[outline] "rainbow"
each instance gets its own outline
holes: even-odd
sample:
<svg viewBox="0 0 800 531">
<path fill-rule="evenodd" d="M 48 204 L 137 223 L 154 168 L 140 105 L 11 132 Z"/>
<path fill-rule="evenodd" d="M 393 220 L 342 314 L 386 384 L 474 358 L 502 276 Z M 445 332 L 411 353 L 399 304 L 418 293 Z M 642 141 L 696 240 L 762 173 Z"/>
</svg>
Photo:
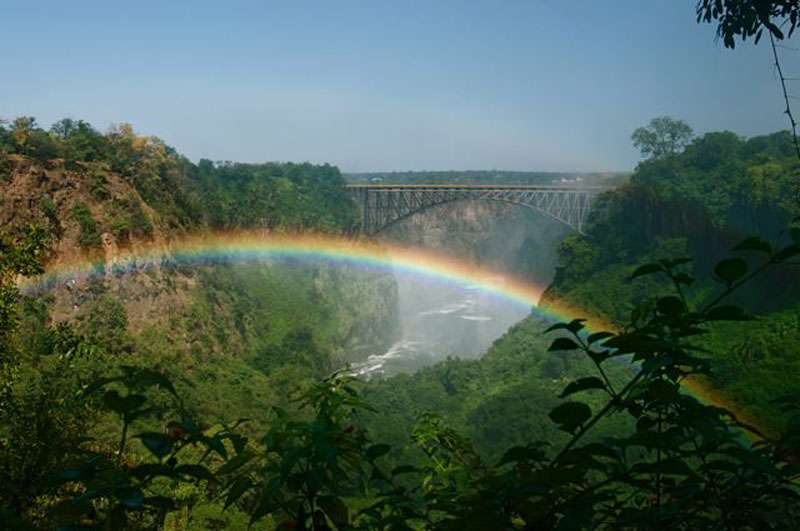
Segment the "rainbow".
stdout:
<svg viewBox="0 0 800 531">
<path fill-rule="evenodd" d="M 21 279 L 20 287 L 24 293 L 35 293 L 55 288 L 70 282 L 79 282 L 95 276 L 135 274 L 151 267 L 161 267 L 168 264 L 192 264 L 196 265 L 290 260 L 345 265 L 367 270 L 390 271 L 439 283 L 472 287 L 506 302 L 534 312 L 548 321 L 567 320 L 578 313 L 566 307 L 549 306 L 545 310 L 537 305 L 545 288 L 501 272 L 475 266 L 463 260 L 424 250 L 365 240 L 351 239 L 315 234 L 270 234 L 240 231 L 232 233 L 220 233 L 196 235 L 182 238 L 161 246 L 143 246 L 133 250 L 117 253 L 108 253 L 100 259 L 93 260 L 83 255 L 65 259 L 58 259 L 47 266 L 45 274 L 32 279 Z"/>
<path fill-rule="evenodd" d="M 474 287 L 509 304 L 519 306 L 548 322 L 569 321 L 577 317 L 588 318 L 585 324 L 588 331 L 615 330 L 614 326 L 587 311 L 550 300 L 545 308 L 538 303 L 545 288 L 504 273 L 488 270 L 442 254 L 424 250 L 371 241 L 314 234 L 274 234 L 240 231 L 229 233 L 201 234 L 178 239 L 161 246 L 145 246 L 119 253 L 106 253 L 102 260 L 92 260 L 82 256 L 58 260 L 48 266 L 46 273 L 36 278 L 19 280 L 21 292 L 31 294 L 39 293 L 73 282 L 79 282 L 95 276 L 135 274 L 153 266 L 160 267 L 166 264 L 185 264 L 204 265 L 258 262 L 300 261 L 306 263 L 340 264 L 375 271 L 387 271 L 445 284 Z M 759 425 L 732 403 L 699 380 L 684 381 L 684 388 L 699 400 L 721 406 L 735 413 L 739 419 L 754 426 Z"/>
</svg>

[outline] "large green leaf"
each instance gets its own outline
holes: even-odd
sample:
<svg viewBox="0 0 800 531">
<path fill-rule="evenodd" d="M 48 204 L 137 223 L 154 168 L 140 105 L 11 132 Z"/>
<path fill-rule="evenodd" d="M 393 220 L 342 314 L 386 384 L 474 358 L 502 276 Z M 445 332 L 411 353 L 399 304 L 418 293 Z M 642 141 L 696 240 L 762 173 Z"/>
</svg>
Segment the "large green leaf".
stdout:
<svg viewBox="0 0 800 531">
<path fill-rule="evenodd" d="M 348 521 L 348 508 L 340 498 L 332 496 L 322 496 L 317 499 L 317 504 L 325 513 L 337 526 L 346 525 Z"/>
<path fill-rule="evenodd" d="M 564 337 L 560 337 L 555 339 L 551 344 L 547 351 L 571 350 L 575 350 L 581 348 L 576 342 L 569 338 Z"/>
<path fill-rule="evenodd" d="M 559 397 L 564 398 L 577 392 L 592 389 L 600 389 L 605 390 L 606 388 L 605 384 L 600 378 L 594 377 L 584 377 L 569 383 Z"/>
<path fill-rule="evenodd" d="M 714 274 L 721 280 L 725 282 L 729 285 L 738 280 L 746 274 L 748 269 L 748 265 L 746 261 L 740 258 L 733 258 L 720 261 L 714 268 Z"/>
<path fill-rule="evenodd" d="M 572 433 L 591 417 L 591 409 L 586 404 L 579 402 L 566 402 L 556 407 L 549 413 L 549 417 L 557 424 L 559 424 L 559 428 L 565 431 Z"/>
<path fill-rule="evenodd" d="M 174 442 L 171 438 L 164 434 L 156 432 L 148 432 L 137 435 L 136 437 L 142 440 L 142 442 L 146 448 L 158 458 L 162 458 L 168 455 L 172 450 Z"/>
</svg>

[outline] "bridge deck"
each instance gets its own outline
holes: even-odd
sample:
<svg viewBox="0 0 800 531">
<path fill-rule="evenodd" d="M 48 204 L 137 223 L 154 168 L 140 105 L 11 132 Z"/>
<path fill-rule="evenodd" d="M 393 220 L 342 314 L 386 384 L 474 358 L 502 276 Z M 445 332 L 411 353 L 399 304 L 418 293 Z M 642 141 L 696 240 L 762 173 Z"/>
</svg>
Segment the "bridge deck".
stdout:
<svg viewBox="0 0 800 531">
<path fill-rule="evenodd" d="M 608 188 L 596 186 L 564 185 L 486 184 L 366 184 L 348 183 L 345 188 L 357 199 L 361 213 L 360 230 L 368 234 L 374 234 L 416 212 L 445 203 L 462 199 L 475 200 L 494 200 L 528 207 L 567 225 L 580 232 L 589 213 L 593 199 Z"/>
<path fill-rule="evenodd" d="M 554 191 L 585 191 L 598 192 L 608 190 L 611 188 L 599 186 L 561 185 L 535 185 L 483 184 L 361 184 L 349 183 L 344 186 L 349 189 L 357 190 L 364 189 L 380 191 L 381 190 L 433 190 L 520 190 L 529 191 L 533 190 Z"/>
</svg>

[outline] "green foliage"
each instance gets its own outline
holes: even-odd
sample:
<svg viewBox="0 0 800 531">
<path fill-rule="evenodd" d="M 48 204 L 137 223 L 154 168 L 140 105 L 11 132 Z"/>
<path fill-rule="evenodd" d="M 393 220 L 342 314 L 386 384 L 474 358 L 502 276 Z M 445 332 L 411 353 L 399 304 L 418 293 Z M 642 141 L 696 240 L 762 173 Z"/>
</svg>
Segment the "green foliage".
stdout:
<svg viewBox="0 0 800 531">
<path fill-rule="evenodd" d="M 368 406 L 358 399 L 351 377 L 335 375 L 313 386 L 300 399 L 300 409 L 314 409 L 314 417 L 308 421 L 297 421 L 283 410 L 275 409 L 276 417 L 261 441 L 263 445 L 259 464 L 230 481 L 225 505 L 230 505 L 253 485 L 256 502 L 251 510 L 251 521 L 256 521 L 271 514 L 276 521 L 292 521 L 295 528 L 304 529 L 346 528 L 351 520 L 351 514 L 344 500 L 349 497 L 365 496 L 369 478 L 381 473 L 375 462 L 390 449 L 384 445 L 371 445 L 365 433 L 352 424 L 355 414 Z M 223 471 L 228 473 L 248 464 L 254 455 L 241 452 L 231 460 Z"/>
<path fill-rule="evenodd" d="M 73 208 L 73 215 L 78 222 L 80 227 L 80 232 L 77 239 L 79 244 L 86 249 L 96 248 L 101 245 L 100 232 L 98 225 L 87 205 L 82 202 L 77 202 Z"/>
<path fill-rule="evenodd" d="M 57 476 L 58 483 L 68 488 L 72 485 L 82 485 L 78 493 L 62 501 L 51 511 L 51 515 L 62 527 L 96 522 L 117 530 L 137 525 L 145 527 L 162 526 L 168 512 L 175 511 L 178 507 L 172 497 L 157 493 L 161 484 L 171 485 L 170 491 L 182 483 L 205 485 L 218 482 L 203 461 L 215 455 L 224 460 L 228 455 L 223 441 L 231 439 L 237 448 L 241 439 L 224 428 L 212 436 L 204 435 L 203 428 L 188 418 L 170 423 L 166 432 L 144 431 L 131 437 L 129 429 L 159 412 L 147 404 L 149 390 L 166 392 L 176 396 L 171 381 L 156 371 L 123 366 L 120 375 L 98 379 L 83 390 L 82 394 L 87 397 L 103 391 L 101 402 L 104 408 L 118 416 L 121 425 L 119 443 L 115 454 L 87 450 L 71 467 L 63 469 Z M 128 453 L 128 444 L 135 440 L 149 457 L 140 457 L 138 464 Z"/>
<path fill-rule="evenodd" d="M 680 120 L 675 120 L 666 116 L 653 118 L 648 126 L 637 128 L 632 135 L 634 146 L 641 151 L 642 156 L 654 159 L 664 159 L 680 153 L 692 139 L 693 131 L 686 123 Z"/>
<path fill-rule="evenodd" d="M 55 377 L 70 400 L 93 402 L 116 419 L 118 438 L 112 450 L 106 442 L 64 438 L 56 453 L 38 437 L 40 453 L 30 451 L 31 463 L 48 470 L 57 458 L 74 460 L 57 474 L 54 486 L 21 494 L 13 509 L 41 522 L 113 528 L 161 528 L 169 522 L 190 521 L 193 508 L 219 507 L 249 516 L 251 523 L 267 519 L 297 529 L 585 529 L 791 529 L 800 514 L 800 495 L 794 482 L 800 471 L 792 462 L 799 440 L 796 399 L 788 397 L 778 402 L 790 417 L 789 428 L 778 441 L 747 443 L 740 432 L 753 430 L 724 409 L 703 404 L 680 390 L 682 381 L 711 374 L 700 340 L 721 321 L 739 322 L 749 316 L 727 300 L 766 271 L 800 256 L 800 243 L 767 249 L 751 238 L 740 243 L 740 249 L 758 249 L 759 257 L 745 272 L 732 258 L 715 265 L 719 289 L 699 307 L 685 297 L 685 288 L 695 283 L 684 259 L 666 259 L 639 266 L 630 273 L 631 282 L 640 283 L 659 275 L 672 287 L 672 294 L 645 298 L 621 332 L 586 331 L 582 318 L 548 328 L 557 334 L 547 351 L 577 353 L 573 373 L 555 383 L 565 401 L 552 404 L 548 415 L 563 435 L 543 440 L 526 432 L 524 440 L 487 461 L 443 417 L 423 412 L 406 432 L 413 463 L 370 435 L 371 416 L 392 416 L 372 407 L 357 394 L 354 378 L 336 374 L 309 387 L 299 398 L 297 412 L 276 408 L 263 436 L 243 436 L 244 421 L 210 427 L 194 420 L 169 377 L 149 368 L 125 366 L 76 392 Z M 462 368 L 474 371 L 478 364 L 452 361 L 426 371 L 439 381 L 442 401 L 464 402 L 459 393 L 477 383 Z M 494 347 L 501 352 L 518 350 L 521 357 L 490 355 L 500 378 L 544 367 L 541 360 L 531 362 L 530 343 L 507 340 Z M 504 389 L 474 411 L 481 420 L 508 413 Z M 31 512 L 30 497 L 45 494 L 55 496 L 46 514 Z M 602 425 L 617 416 L 628 420 L 614 426 L 613 436 L 600 437 Z M 412 390 L 414 399 L 422 402 L 439 399 L 420 388 Z M 47 312 L 33 306 L 27 312 L 39 322 Z M 518 391 L 516 404 L 539 402 L 534 393 L 526 401 Z M 44 476 L 33 474 L 35 488 L 40 489 Z M 68 335 L 52 345 L 75 343 Z M 525 417 L 523 410 L 511 409 L 514 418 Z M 528 375 L 518 381 L 536 384 Z"/>
<path fill-rule="evenodd" d="M 17 275 L 32 276 L 44 272 L 41 262 L 47 247 L 48 239 L 44 230 L 35 226 L 28 226 L 20 238 L 16 239 L 9 235 L 0 235 L 0 366 L 10 361 L 15 354 L 14 350 L 11 345 L 11 338 L 17 329 L 17 307 L 19 296 L 19 292 L 15 283 Z"/>
<path fill-rule="evenodd" d="M 213 164 L 207 160 L 200 160 L 196 177 L 202 189 L 202 200 L 207 222 L 214 228 L 262 227 L 270 229 L 299 230 L 312 229 L 330 231 L 349 229 L 357 219 L 357 210 L 344 189 L 345 182 L 338 169 L 329 165 L 315 166 L 308 164 L 235 164 L 223 163 Z"/>
<path fill-rule="evenodd" d="M 52 198 L 48 196 L 44 196 L 41 200 L 41 209 L 48 221 L 50 233 L 57 239 L 60 239 L 63 234 L 63 227 L 58 216 L 57 208 Z"/>
<path fill-rule="evenodd" d="M 108 148 L 106 138 L 85 121 L 66 118 L 54 123 L 49 132 L 59 141 L 59 154 L 65 161 L 68 167 L 73 166 L 79 161 L 92 162 L 102 160 L 106 157 Z"/>
<path fill-rule="evenodd" d="M 83 328 L 85 333 L 92 343 L 99 346 L 107 352 L 118 355 L 131 353 L 134 347 L 133 340 L 128 331 L 128 318 L 126 309 L 120 300 L 108 294 L 104 294 L 92 299 L 88 306 L 86 313 L 79 316 L 84 321 Z"/>
<path fill-rule="evenodd" d="M 765 28 L 777 39 L 781 40 L 785 37 L 791 37 L 800 20 L 800 5 L 794 0 L 699 0 L 696 6 L 697 18 L 698 22 L 702 21 L 707 23 L 718 22 L 717 36 L 722 38 L 725 46 L 733 49 L 738 38 L 745 42 L 749 36 L 754 38 L 755 44 L 759 41 Z M 786 26 L 789 30 L 785 36 Z"/>
<path fill-rule="evenodd" d="M 153 225 L 150 219 L 144 210 L 141 202 L 136 199 L 123 199 L 114 199 L 115 217 L 112 219 L 110 228 L 117 241 L 123 244 L 129 242 L 132 237 L 141 238 L 148 238 L 152 236 L 153 230 Z"/>
<path fill-rule="evenodd" d="M 647 275 L 638 287 L 625 280 L 636 271 L 628 264 L 648 262 L 655 272 L 664 270 L 658 260 L 666 256 L 694 256 L 694 263 L 681 265 L 686 276 L 710 268 L 717 282 L 734 285 L 754 271 L 759 257 L 771 256 L 780 241 L 788 242 L 792 232 L 784 229 L 799 212 L 795 194 L 798 166 L 790 135 L 782 133 L 745 140 L 729 132 L 710 133 L 693 141 L 682 153 L 667 160 L 642 161 L 629 184 L 601 198 L 583 236 L 577 235 L 564 240 L 559 250 L 561 266 L 543 301 L 560 298 L 582 308 L 588 308 L 620 325 L 626 322 L 634 308 L 643 302 L 643 293 L 663 293 L 669 286 L 657 276 Z M 758 313 L 762 322 L 752 325 L 761 340 L 752 342 L 742 327 L 715 324 L 727 333 L 725 341 L 716 331 L 702 340 L 718 368 L 706 381 L 724 395 L 733 396 L 749 412 L 763 420 L 763 429 L 778 430 L 785 418 L 764 390 L 764 381 L 787 393 L 797 389 L 786 377 L 786 370 L 800 351 L 796 341 L 799 336 L 792 326 L 775 326 L 791 315 L 800 295 L 797 268 L 786 264 L 773 267 L 732 295 L 732 302 L 745 302 Z M 707 278 L 681 287 L 688 302 L 707 303 L 716 285 Z M 730 349 L 765 359 L 768 353 L 783 349 L 782 363 L 747 363 Z M 758 235 L 737 242 L 731 235 L 750 233 Z M 732 309 L 719 309 L 726 318 L 736 317 Z M 735 246 L 738 256 L 727 259 L 727 252 Z M 773 235 L 782 232 L 782 238 L 775 242 Z"/>
<path fill-rule="evenodd" d="M 85 121 L 68 118 L 56 122 L 48 132 L 40 128 L 34 117 L 21 117 L 14 120 L 10 128 L 0 125 L 0 177 L 11 174 L 12 164 L 5 156 L 6 152 L 34 158 L 42 163 L 61 158 L 66 168 L 90 173 L 89 190 L 95 200 L 104 201 L 111 199 L 108 183 L 109 170 L 130 181 L 146 204 L 156 212 L 165 229 L 188 229 L 209 226 L 216 229 L 247 228 L 264 228 L 272 230 L 308 230 L 340 232 L 351 230 L 358 218 L 358 210 L 344 188 L 345 181 L 337 168 L 327 165 L 281 163 L 249 164 L 215 163 L 202 159 L 197 166 L 156 137 L 138 135 L 129 124 L 113 125 L 106 134 L 101 134 Z M 116 199 L 119 211 L 112 216 L 110 231 L 123 238 L 138 234 L 148 237 L 152 234 L 152 222 L 136 199 Z M 80 244 L 89 247 L 97 245 L 97 239 L 88 232 Z"/>
</svg>

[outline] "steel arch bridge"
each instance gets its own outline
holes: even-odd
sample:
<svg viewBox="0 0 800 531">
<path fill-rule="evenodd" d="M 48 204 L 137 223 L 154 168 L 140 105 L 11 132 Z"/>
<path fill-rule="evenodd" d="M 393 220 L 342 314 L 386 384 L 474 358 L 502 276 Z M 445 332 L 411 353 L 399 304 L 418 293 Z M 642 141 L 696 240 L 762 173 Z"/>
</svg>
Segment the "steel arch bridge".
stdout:
<svg viewBox="0 0 800 531">
<path fill-rule="evenodd" d="M 413 214 L 441 204 L 461 200 L 492 200 L 515 204 L 532 209 L 550 218 L 558 221 L 581 233 L 595 198 L 609 188 L 593 187 L 531 185 L 472 185 L 416 184 L 395 185 L 383 184 L 347 184 L 346 188 L 359 205 L 361 217 L 360 232 L 372 235 Z"/>
</svg>

